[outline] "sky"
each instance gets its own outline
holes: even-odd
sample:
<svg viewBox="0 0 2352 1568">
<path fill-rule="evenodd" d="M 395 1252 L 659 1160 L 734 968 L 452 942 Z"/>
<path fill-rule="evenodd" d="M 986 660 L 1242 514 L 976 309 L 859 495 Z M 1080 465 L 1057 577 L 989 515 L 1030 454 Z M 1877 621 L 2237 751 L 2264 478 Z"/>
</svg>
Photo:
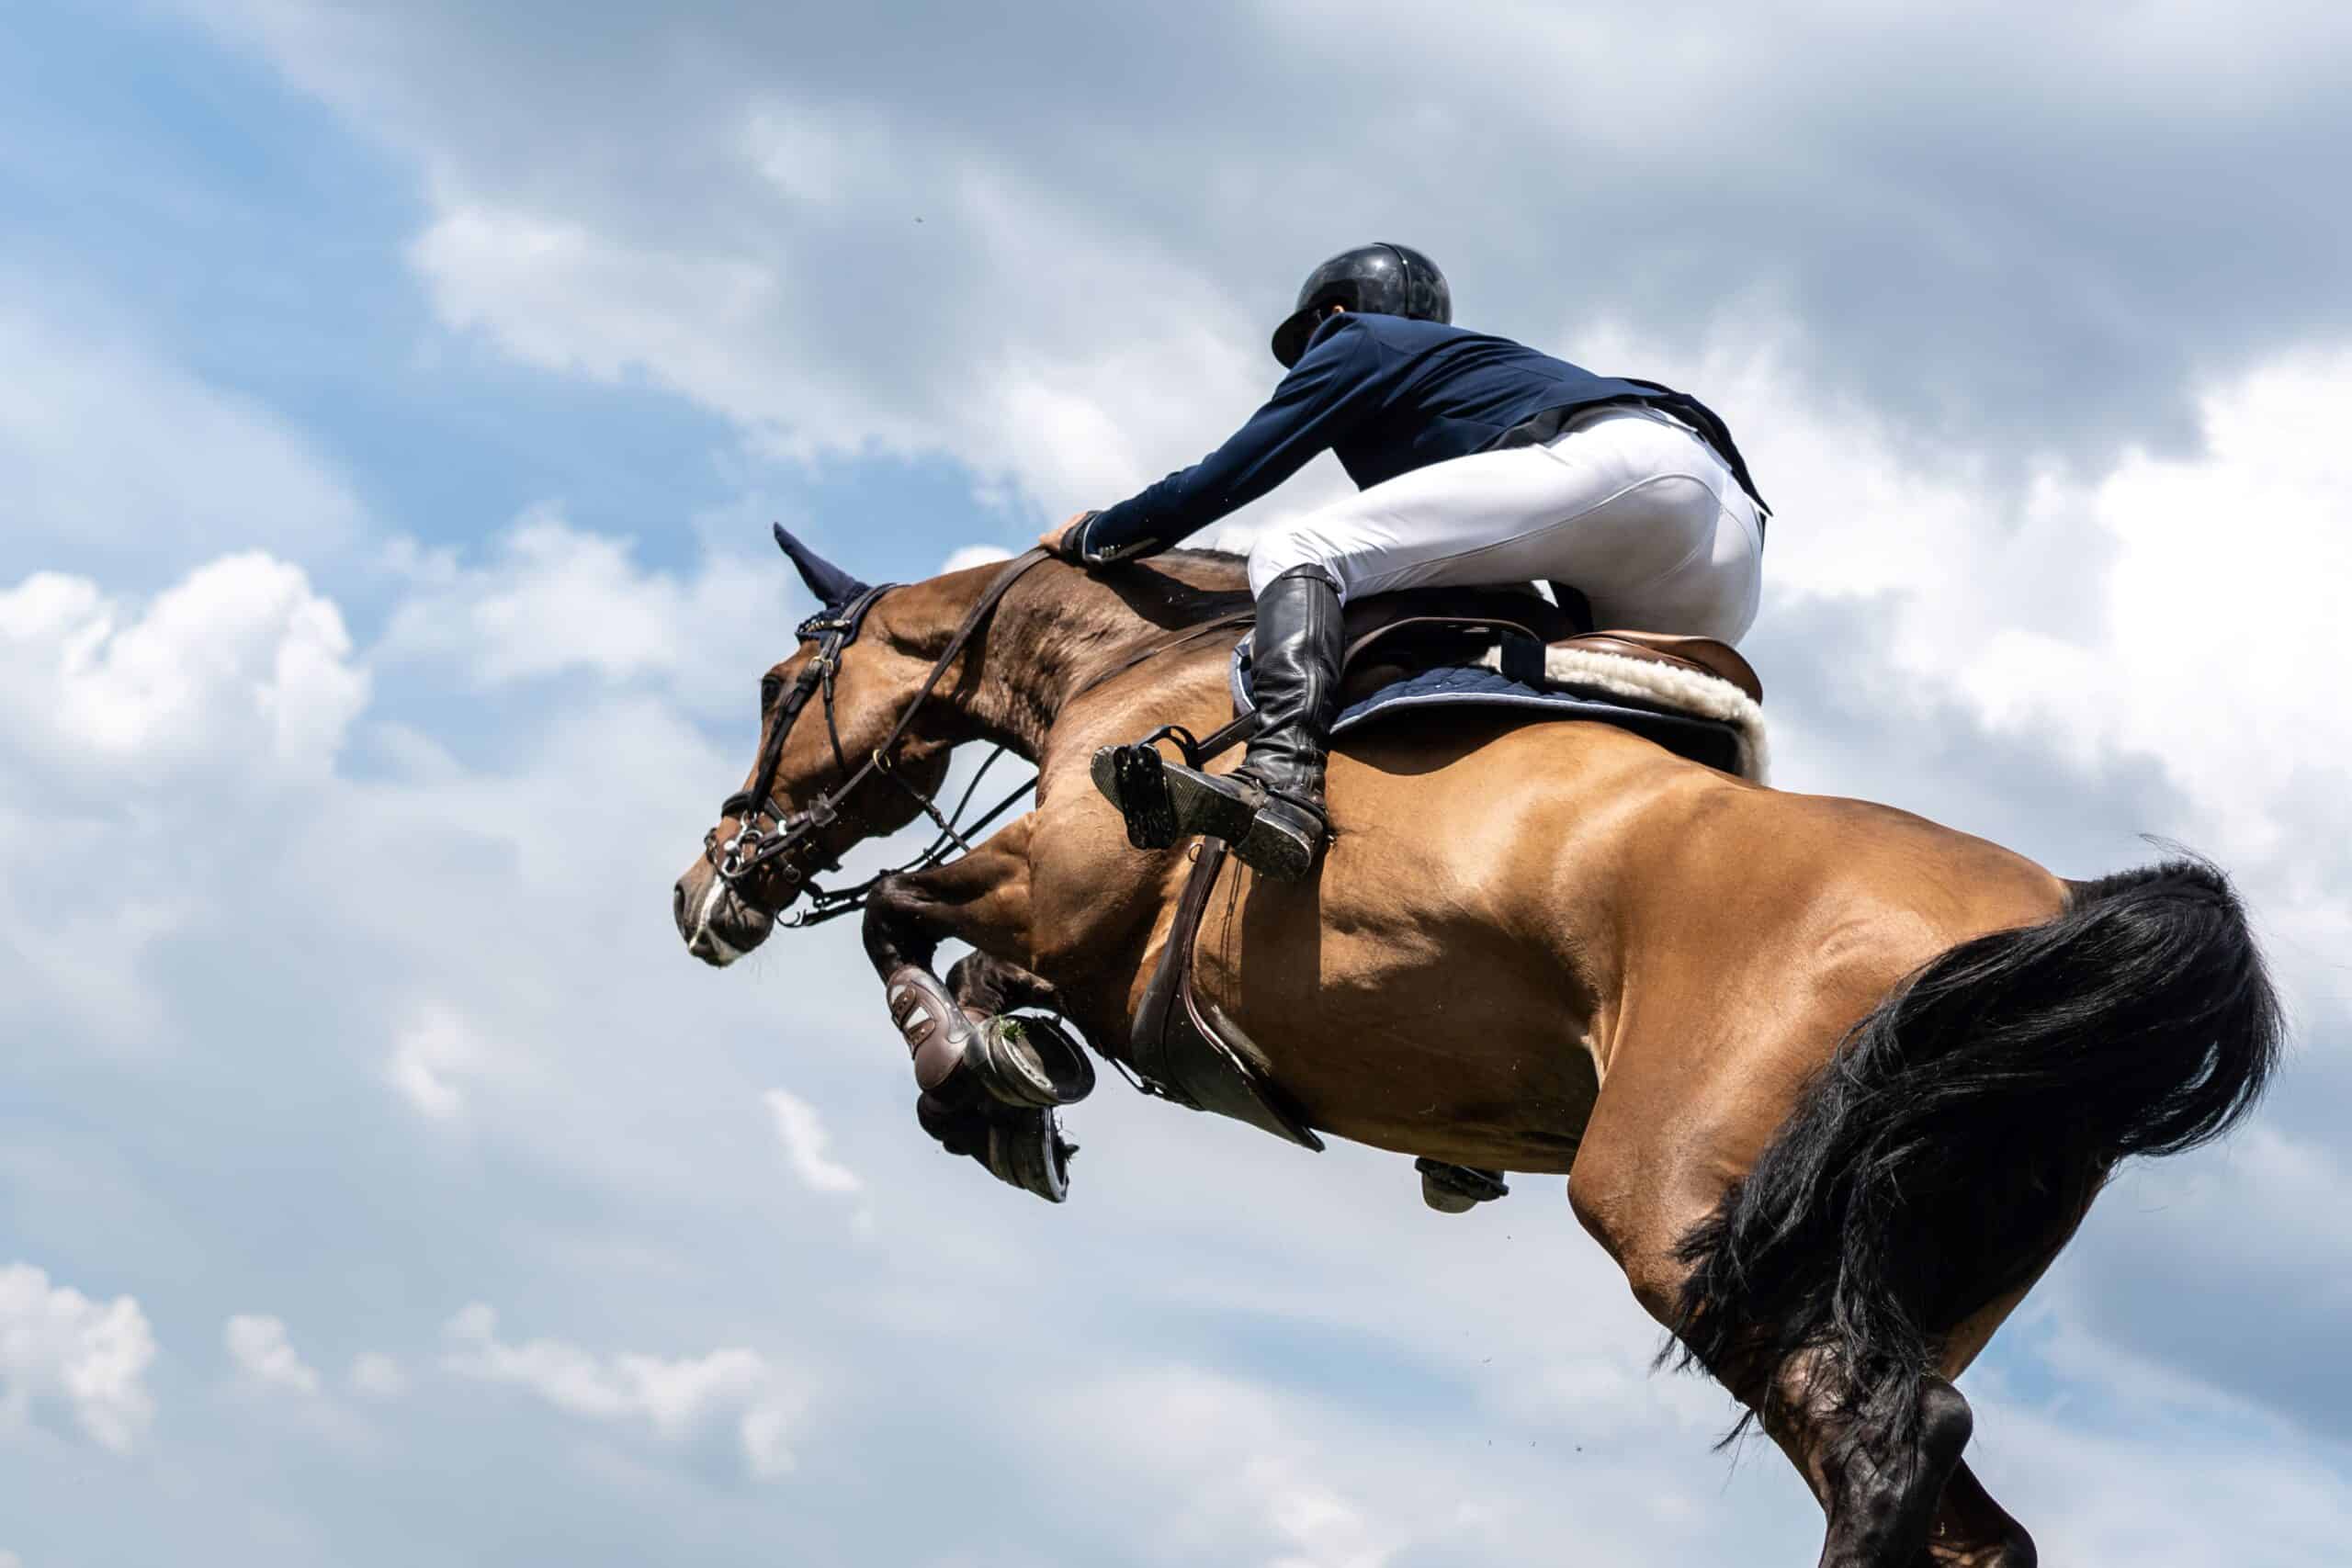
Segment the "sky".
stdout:
<svg viewBox="0 0 2352 1568">
<path fill-rule="evenodd" d="M 756 682 L 808 605 L 765 539 L 779 518 L 869 580 L 920 578 L 1120 496 L 1221 440 L 1273 383 L 1264 339 L 1317 260 L 1376 237 L 1437 256 L 1465 322 L 1697 392 L 1728 419 L 1777 511 L 1751 655 L 1765 679 L 1781 785 L 1888 801 L 2091 876 L 2188 843 L 2240 878 L 2291 1006 L 2296 1043 L 2278 1091 L 2226 1145 L 2127 1172 L 1964 1385 L 1979 1410 L 1973 1465 L 2056 1562 L 2272 1566 L 2340 1561 L 2352 1526 L 2351 1161 L 2352 665 L 2352 209 L 2329 197 L 2352 135 L 2352 11 L 2324 5 L 1409 5 L 1383 0 L 1010 6 L 21 0 L 0 39 L 0 1566 L 555 1564 L 1370 1567 L 1813 1561 L 1819 1514 L 1775 1453 L 1710 1451 L 1731 1410 L 1707 1384 L 1648 1372 L 1657 1334 L 1545 1178 L 1462 1218 L 1426 1212 L 1408 1160 L 1346 1145 L 1318 1156 L 1105 1087 L 1078 1111 L 1074 1198 L 1050 1209 L 940 1155 L 914 1125 L 902 1052 L 848 926 L 786 936 L 722 975 L 691 961 L 669 924 L 668 887 L 751 756 Z M 1340 491 L 1324 458 L 1219 536 Z"/>
</svg>

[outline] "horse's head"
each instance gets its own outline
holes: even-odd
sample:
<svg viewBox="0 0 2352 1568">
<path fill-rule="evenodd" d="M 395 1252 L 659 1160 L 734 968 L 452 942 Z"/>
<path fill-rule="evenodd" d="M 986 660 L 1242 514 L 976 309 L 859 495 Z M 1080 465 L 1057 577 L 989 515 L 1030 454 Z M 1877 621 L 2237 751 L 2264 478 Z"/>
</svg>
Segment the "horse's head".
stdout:
<svg viewBox="0 0 2352 1568">
<path fill-rule="evenodd" d="M 916 735 L 893 736 L 922 682 L 929 661 L 894 639 L 879 604 L 884 593 L 825 561 L 778 525 L 775 536 L 821 607 L 799 627 L 801 645 L 793 656 L 767 671 L 760 682 L 761 731 L 757 752 L 742 787 L 721 805 L 721 818 L 673 889 L 673 917 L 690 953 L 721 967 L 763 942 L 780 915 L 854 844 L 906 826 L 944 782 L 951 747 Z"/>
</svg>

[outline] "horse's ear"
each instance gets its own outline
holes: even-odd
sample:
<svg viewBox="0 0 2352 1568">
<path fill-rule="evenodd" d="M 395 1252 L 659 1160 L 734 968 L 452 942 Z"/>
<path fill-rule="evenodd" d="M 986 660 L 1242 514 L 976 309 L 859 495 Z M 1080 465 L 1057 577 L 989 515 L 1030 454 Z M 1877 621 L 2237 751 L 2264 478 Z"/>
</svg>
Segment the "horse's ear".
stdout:
<svg viewBox="0 0 2352 1568">
<path fill-rule="evenodd" d="M 777 523 L 771 525 L 777 544 L 796 568 L 805 585 L 821 604 L 830 607 L 843 604 L 867 591 L 866 584 L 820 557 Z"/>
</svg>

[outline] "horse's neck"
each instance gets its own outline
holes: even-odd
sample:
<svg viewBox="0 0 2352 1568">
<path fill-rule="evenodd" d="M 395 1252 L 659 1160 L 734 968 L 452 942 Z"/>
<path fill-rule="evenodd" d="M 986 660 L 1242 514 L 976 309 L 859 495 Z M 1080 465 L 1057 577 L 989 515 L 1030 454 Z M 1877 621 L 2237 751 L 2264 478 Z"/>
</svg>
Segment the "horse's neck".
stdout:
<svg viewBox="0 0 2352 1568">
<path fill-rule="evenodd" d="M 970 646 L 969 667 L 951 671 L 937 693 L 960 732 L 942 738 L 1003 744 L 1033 761 L 1039 758 L 1055 720 L 1069 699 L 1135 655 L 1182 636 L 1188 620 L 1223 592 L 1223 583 L 1197 584 L 1173 574 L 1111 582 L 1057 561 L 1037 566 L 1005 595 Z M 894 629 L 933 658 L 944 653 L 956 630 L 992 578 L 972 572 L 969 584 L 944 578 L 917 587 L 935 591 L 905 605 Z"/>
</svg>

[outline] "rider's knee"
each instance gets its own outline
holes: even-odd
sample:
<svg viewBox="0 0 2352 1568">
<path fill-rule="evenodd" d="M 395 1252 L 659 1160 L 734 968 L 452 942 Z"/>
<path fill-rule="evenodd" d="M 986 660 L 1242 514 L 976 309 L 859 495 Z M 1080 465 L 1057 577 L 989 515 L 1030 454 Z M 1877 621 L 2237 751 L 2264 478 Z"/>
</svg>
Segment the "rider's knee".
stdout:
<svg viewBox="0 0 2352 1568">
<path fill-rule="evenodd" d="M 1247 559 L 1252 595 L 1261 593 L 1275 579 L 1302 569 L 1318 570 L 1331 581 L 1345 599 L 1349 588 L 1336 553 L 1318 532 L 1302 523 L 1268 527 L 1256 537 Z"/>
</svg>

